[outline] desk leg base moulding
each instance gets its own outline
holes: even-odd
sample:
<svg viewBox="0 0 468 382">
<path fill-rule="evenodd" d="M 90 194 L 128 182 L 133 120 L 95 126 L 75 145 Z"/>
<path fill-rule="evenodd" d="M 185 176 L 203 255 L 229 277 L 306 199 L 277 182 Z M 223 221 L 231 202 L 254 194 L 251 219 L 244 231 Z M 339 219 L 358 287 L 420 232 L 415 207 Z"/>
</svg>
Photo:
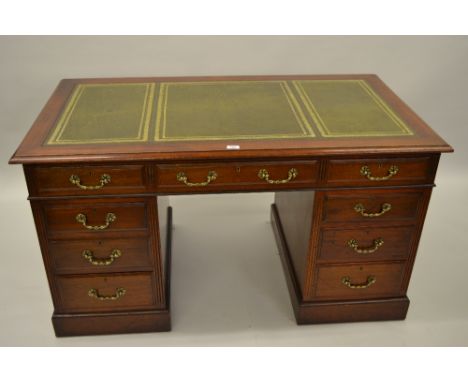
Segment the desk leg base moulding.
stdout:
<svg viewBox="0 0 468 382">
<path fill-rule="evenodd" d="M 90 335 L 113 334 L 121 334 L 151 332 L 162 332 L 171 330 L 171 325 L 170 312 L 167 310 L 155 310 L 157 311 L 137 312 L 111 313 L 105 314 L 55 314 L 51 317 L 54 328 L 56 337 Z"/>
<path fill-rule="evenodd" d="M 294 271 L 289 250 L 276 205 L 274 203 L 271 208 L 271 221 L 289 292 L 297 324 L 301 325 L 306 324 L 336 323 L 345 322 L 371 321 L 392 320 L 405 320 L 409 305 L 409 300 L 406 296 L 402 297 L 371 300 L 353 301 L 309 302 L 303 301 L 300 290 L 297 278 Z"/>
<path fill-rule="evenodd" d="M 167 216 L 164 276 L 165 280 L 165 288 L 166 308 L 162 309 L 147 311 L 119 312 L 92 314 L 60 314 L 54 313 L 52 317 L 52 321 L 56 337 L 90 335 L 139 333 L 148 332 L 163 332 L 171 330 L 170 302 L 170 287 L 171 267 L 172 245 L 172 207 L 167 207 Z"/>
</svg>

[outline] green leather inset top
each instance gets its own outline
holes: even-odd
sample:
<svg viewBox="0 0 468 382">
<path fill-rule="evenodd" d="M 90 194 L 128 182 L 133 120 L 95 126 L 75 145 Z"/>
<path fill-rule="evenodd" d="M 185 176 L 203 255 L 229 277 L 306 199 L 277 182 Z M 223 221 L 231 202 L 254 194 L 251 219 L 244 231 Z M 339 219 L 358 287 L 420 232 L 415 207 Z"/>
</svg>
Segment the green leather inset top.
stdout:
<svg viewBox="0 0 468 382">
<path fill-rule="evenodd" d="M 286 81 L 231 81 L 227 82 L 178 83 L 163 83 L 160 87 L 157 118 L 156 123 L 156 140 L 229 139 L 260 138 L 297 138 L 314 136 L 312 129 Z"/>
<path fill-rule="evenodd" d="M 48 144 L 73 144 L 131 142 L 148 141 L 148 133 L 154 94 L 155 83 L 140 83 L 138 84 L 81 84 L 76 87 L 48 141 Z"/>
<path fill-rule="evenodd" d="M 377 136 L 412 135 L 411 131 L 405 124 L 369 86 L 364 80 L 304 80 L 300 81 L 292 81 L 306 109 L 313 119 L 322 136 L 327 137 L 354 137 Z"/>
<path fill-rule="evenodd" d="M 250 81 L 181 82 L 98 84 L 80 84 L 75 88 L 56 125 L 47 139 L 47 144 L 74 144 L 163 141 L 301 138 L 305 139 L 347 137 L 362 137 L 412 135 L 412 131 L 369 86 L 364 80 L 348 80 Z"/>
</svg>

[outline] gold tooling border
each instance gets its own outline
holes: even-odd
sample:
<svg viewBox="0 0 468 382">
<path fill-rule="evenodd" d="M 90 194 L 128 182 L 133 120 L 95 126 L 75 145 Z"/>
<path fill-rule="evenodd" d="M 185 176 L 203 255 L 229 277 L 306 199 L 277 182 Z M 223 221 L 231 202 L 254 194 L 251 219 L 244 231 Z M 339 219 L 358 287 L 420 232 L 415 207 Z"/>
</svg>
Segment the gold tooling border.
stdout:
<svg viewBox="0 0 468 382">
<path fill-rule="evenodd" d="M 65 109 L 52 134 L 47 142 L 48 145 L 65 144 L 81 144 L 104 143 L 144 142 L 148 140 L 148 133 L 152 111 L 155 88 L 156 83 L 121 83 L 117 84 L 80 84 L 76 86 Z M 61 139 L 62 136 L 68 124 L 70 118 L 80 98 L 85 90 L 92 87 L 110 87 L 133 86 L 139 85 L 146 86 L 146 91 L 137 135 L 136 137 L 114 138 L 84 139 L 79 140 L 69 139 Z"/>
<path fill-rule="evenodd" d="M 183 82 L 161 83 L 159 93 L 157 110 L 155 136 L 155 141 L 213 140 L 226 140 L 249 139 L 264 139 L 297 138 L 314 137 L 315 135 L 298 102 L 286 81 L 215 81 L 211 82 Z M 169 86 L 201 85 L 237 84 L 235 83 L 248 84 L 254 83 L 263 84 L 275 83 L 279 85 L 298 124 L 302 132 L 301 134 L 296 133 L 284 134 L 241 135 L 210 136 L 195 135 L 197 136 L 174 136 L 168 137 L 166 133 L 167 128 L 166 123 L 167 106 L 169 95 Z"/>
<path fill-rule="evenodd" d="M 312 80 L 292 81 L 306 109 L 323 137 L 359 137 L 382 136 L 392 136 L 413 135 L 413 132 L 406 125 L 389 107 L 369 86 L 364 80 L 351 80 Z M 340 82 L 352 82 L 358 84 L 371 98 L 376 104 L 395 124 L 401 130 L 394 132 L 379 132 L 379 131 L 359 133 L 333 133 L 326 125 L 312 102 L 303 87 L 301 83 L 310 82 L 320 82 L 318 81 L 335 83 Z"/>
<path fill-rule="evenodd" d="M 315 137 L 316 135 L 310 123 L 312 120 L 319 134 L 325 138 L 342 137 L 361 137 L 415 135 L 410 129 L 371 88 L 365 81 L 352 79 L 346 80 L 315 80 L 307 80 L 291 81 L 300 100 L 296 97 L 287 81 L 220 81 L 186 82 L 140 83 L 98 84 L 79 84 L 73 91 L 63 113 L 47 141 L 47 145 L 72 144 L 117 143 L 148 142 L 156 86 L 160 85 L 155 121 L 155 141 L 177 141 L 259 139 L 304 138 Z M 198 85 L 241 84 L 267 84 L 276 83 L 281 89 L 300 129 L 300 133 L 264 134 L 249 135 L 203 136 L 199 135 L 191 136 L 167 136 L 167 109 L 169 94 L 169 87 L 174 86 Z M 138 131 L 136 137 L 87 139 L 63 139 L 62 137 L 71 117 L 85 90 L 92 87 L 105 87 L 140 86 L 146 87 Z M 325 123 L 301 84 L 318 81 L 335 83 L 346 82 L 356 83 L 368 94 L 378 107 L 401 130 L 393 132 L 381 132 L 377 131 L 358 133 L 341 133 L 333 132 Z"/>
</svg>

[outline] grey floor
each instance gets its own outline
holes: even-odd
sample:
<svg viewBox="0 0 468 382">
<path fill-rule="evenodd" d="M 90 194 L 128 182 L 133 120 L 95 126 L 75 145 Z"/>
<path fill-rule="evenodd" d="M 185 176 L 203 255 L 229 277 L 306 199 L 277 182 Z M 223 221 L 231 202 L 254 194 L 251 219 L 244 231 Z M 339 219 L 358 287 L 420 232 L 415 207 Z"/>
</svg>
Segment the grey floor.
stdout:
<svg viewBox="0 0 468 382">
<path fill-rule="evenodd" d="M 468 241 L 468 209 L 465 201 L 468 194 L 468 182 L 462 183 L 459 176 L 437 177 L 438 186 L 434 191 L 420 245 L 418 255 L 408 293 L 411 303 L 406 321 L 299 326 L 295 324 L 287 290 L 269 221 L 269 207 L 274 196 L 268 193 L 171 197 L 175 220 L 172 280 L 172 313 L 173 331 L 166 333 L 55 338 L 50 320 L 52 306 L 22 175 L 17 166 L 17 171 L 9 171 L 11 183 L 17 186 L 4 188 L 0 200 L 0 242 L 3 249 L 0 258 L 0 345 L 89 346 L 225 346 L 334 346 L 399 346 L 416 345 L 449 346 L 468 345 L 468 301 L 467 297 Z"/>
</svg>

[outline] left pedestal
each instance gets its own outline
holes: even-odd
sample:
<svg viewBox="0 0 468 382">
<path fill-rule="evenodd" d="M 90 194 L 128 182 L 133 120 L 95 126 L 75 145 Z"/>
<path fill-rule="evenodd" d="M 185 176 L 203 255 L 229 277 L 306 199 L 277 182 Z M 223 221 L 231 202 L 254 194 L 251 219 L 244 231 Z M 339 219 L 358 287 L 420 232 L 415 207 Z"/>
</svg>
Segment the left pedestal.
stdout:
<svg viewBox="0 0 468 382">
<path fill-rule="evenodd" d="M 99 313 L 74 313 L 70 314 L 53 312 L 52 321 L 56 336 L 96 335 L 103 334 L 137 333 L 146 332 L 162 332 L 171 330 L 170 303 L 171 250 L 172 246 L 172 208 L 168 206 L 166 210 L 165 235 L 165 247 L 162 252 L 164 254 L 163 259 L 163 275 L 164 305 L 153 310 L 124 311 Z"/>
<path fill-rule="evenodd" d="M 77 188 L 65 195 L 52 195 L 54 188 L 50 186 L 44 194 L 44 179 L 39 177 L 37 169 L 26 171 L 31 204 L 54 307 L 52 322 L 57 336 L 91 335 L 167 331 L 171 329 L 170 312 L 170 280 L 172 211 L 167 198 L 150 194 L 105 194 L 106 177 L 96 168 L 89 170 L 70 168 L 66 177 Z M 113 187 L 118 186 L 118 179 L 113 178 Z"/>
</svg>

